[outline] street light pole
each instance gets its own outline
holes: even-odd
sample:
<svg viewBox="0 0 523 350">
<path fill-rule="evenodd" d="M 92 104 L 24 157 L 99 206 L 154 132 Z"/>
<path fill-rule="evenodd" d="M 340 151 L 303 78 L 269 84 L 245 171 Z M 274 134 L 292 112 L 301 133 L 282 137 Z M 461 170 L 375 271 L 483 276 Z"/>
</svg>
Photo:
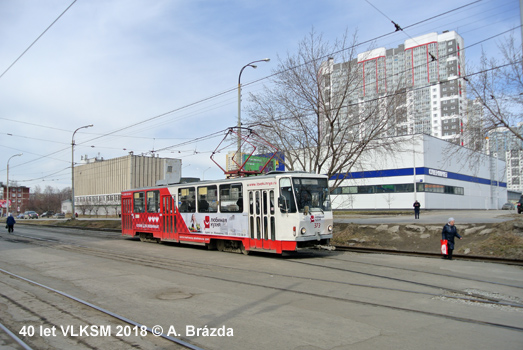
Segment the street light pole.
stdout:
<svg viewBox="0 0 523 350">
<path fill-rule="evenodd" d="M 93 126 L 92 124 L 90 125 L 83 126 L 77 129 L 73 132 L 71 146 L 72 144 L 72 162 L 71 166 L 72 172 L 72 199 L 71 197 L 72 205 L 72 220 L 76 219 L 75 218 L 75 203 L 74 184 L 74 146 L 75 144 L 74 137 L 77 131 L 84 128 L 88 128 Z"/>
<path fill-rule="evenodd" d="M 16 154 L 10 157 L 7 162 L 7 178 L 6 197 L 6 217 L 9 213 L 9 162 L 11 158 L 18 156 L 22 156 L 24 154 L 22 153 L 18 154 Z"/>
<path fill-rule="evenodd" d="M 238 79 L 238 120 L 237 125 L 238 129 L 237 152 L 237 164 L 240 165 L 241 163 L 241 107 L 241 77 L 243 70 L 247 67 L 257 68 L 257 66 L 253 64 L 259 62 L 268 62 L 270 61 L 269 57 L 264 59 L 255 61 L 249 63 L 241 68 Z"/>
</svg>

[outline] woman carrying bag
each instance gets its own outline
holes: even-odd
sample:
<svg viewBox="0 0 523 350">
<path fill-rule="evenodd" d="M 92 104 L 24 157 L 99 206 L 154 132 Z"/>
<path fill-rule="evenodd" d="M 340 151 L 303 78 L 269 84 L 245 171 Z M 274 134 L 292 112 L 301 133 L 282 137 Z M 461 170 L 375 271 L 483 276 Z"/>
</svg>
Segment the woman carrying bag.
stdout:
<svg viewBox="0 0 523 350">
<path fill-rule="evenodd" d="M 447 224 L 443 227 L 442 234 L 442 241 L 441 239 L 442 246 L 441 250 L 444 255 L 442 258 L 452 260 L 452 253 L 454 249 L 454 237 L 458 237 L 459 239 L 463 238 L 457 233 L 457 229 L 454 225 L 454 218 L 449 218 Z M 446 247 L 444 246 L 445 242 L 446 240 Z"/>
</svg>

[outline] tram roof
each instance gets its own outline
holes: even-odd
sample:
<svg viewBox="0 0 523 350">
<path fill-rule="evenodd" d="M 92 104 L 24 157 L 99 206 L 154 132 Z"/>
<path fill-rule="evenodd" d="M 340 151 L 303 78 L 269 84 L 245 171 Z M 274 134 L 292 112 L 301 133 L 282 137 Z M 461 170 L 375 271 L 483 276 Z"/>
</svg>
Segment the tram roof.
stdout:
<svg viewBox="0 0 523 350">
<path fill-rule="evenodd" d="M 261 180 L 270 178 L 274 178 L 278 176 L 290 175 L 288 176 L 298 175 L 302 177 L 306 176 L 323 177 L 327 175 L 323 175 L 314 173 L 310 173 L 302 171 L 271 171 L 266 174 L 262 175 L 244 177 L 226 178 L 228 179 L 208 180 L 196 181 L 165 184 L 154 186 L 148 186 L 139 188 L 135 188 L 122 191 L 123 192 L 142 190 L 155 189 L 170 187 L 175 186 L 185 186 L 206 184 L 217 183 L 233 183 L 241 181 L 255 180 Z"/>
</svg>

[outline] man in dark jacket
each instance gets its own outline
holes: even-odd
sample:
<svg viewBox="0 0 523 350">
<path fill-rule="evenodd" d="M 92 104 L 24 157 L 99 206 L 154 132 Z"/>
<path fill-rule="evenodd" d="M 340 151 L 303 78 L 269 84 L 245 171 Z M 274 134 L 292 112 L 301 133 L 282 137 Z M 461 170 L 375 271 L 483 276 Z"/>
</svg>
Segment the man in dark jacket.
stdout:
<svg viewBox="0 0 523 350">
<path fill-rule="evenodd" d="M 421 204 L 420 203 L 418 200 L 416 200 L 413 205 L 415 214 L 415 219 L 419 219 L 420 209 Z"/>
<path fill-rule="evenodd" d="M 14 225 L 16 222 L 12 214 L 8 214 L 10 215 L 8 216 L 6 222 L 8 230 L 9 233 L 14 231 Z"/>
<path fill-rule="evenodd" d="M 462 239 L 462 237 L 457 233 L 457 229 L 454 225 L 455 221 L 454 222 L 454 218 L 449 218 L 448 223 L 443 227 L 442 234 L 442 238 L 443 240 L 447 240 L 448 255 L 442 257 L 447 259 L 452 260 L 452 253 L 454 249 L 454 237 L 459 237 L 457 238 Z"/>
</svg>

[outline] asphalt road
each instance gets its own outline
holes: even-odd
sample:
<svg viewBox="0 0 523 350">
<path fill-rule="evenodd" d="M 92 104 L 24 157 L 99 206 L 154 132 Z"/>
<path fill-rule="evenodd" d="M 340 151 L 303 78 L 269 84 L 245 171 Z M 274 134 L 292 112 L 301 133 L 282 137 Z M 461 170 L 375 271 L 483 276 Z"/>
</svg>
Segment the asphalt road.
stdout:
<svg viewBox="0 0 523 350">
<path fill-rule="evenodd" d="M 520 349 L 523 342 L 523 271 L 520 267 L 458 260 L 452 261 L 414 257 L 336 252 L 316 252 L 283 258 L 269 254 L 253 254 L 246 256 L 172 244 L 153 244 L 125 238 L 116 233 L 20 225 L 15 227 L 15 236 L 0 232 L 0 268 L 60 290 L 151 327 L 158 324 L 166 332 L 171 328 L 188 341 L 206 350 L 222 349 L 237 350 L 249 349 L 294 350 L 347 349 L 354 350 L 397 349 Z M 0 298 L 0 318 L 12 326 L 15 333 L 30 321 L 37 325 L 43 319 L 25 316 L 33 306 L 31 294 L 27 294 L 25 310 L 18 312 L 3 305 L 5 300 Z M 188 333 L 188 327 L 218 328 L 225 327 L 234 331 L 232 336 L 216 337 Z M 478 295 L 505 300 L 516 307 L 465 301 Z M 5 285 L 11 278 L 0 273 L 0 297 Z M 77 348 L 82 350 L 80 340 L 92 345 L 89 337 L 76 337 Z M 64 327 L 65 318 L 45 320 Z M 67 309 L 68 315 L 77 315 L 81 310 L 72 307 Z M 48 291 L 32 290 L 36 298 Z M 133 343 L 135 335 L 131 334 L 124 341 Z"/>
</svg>

